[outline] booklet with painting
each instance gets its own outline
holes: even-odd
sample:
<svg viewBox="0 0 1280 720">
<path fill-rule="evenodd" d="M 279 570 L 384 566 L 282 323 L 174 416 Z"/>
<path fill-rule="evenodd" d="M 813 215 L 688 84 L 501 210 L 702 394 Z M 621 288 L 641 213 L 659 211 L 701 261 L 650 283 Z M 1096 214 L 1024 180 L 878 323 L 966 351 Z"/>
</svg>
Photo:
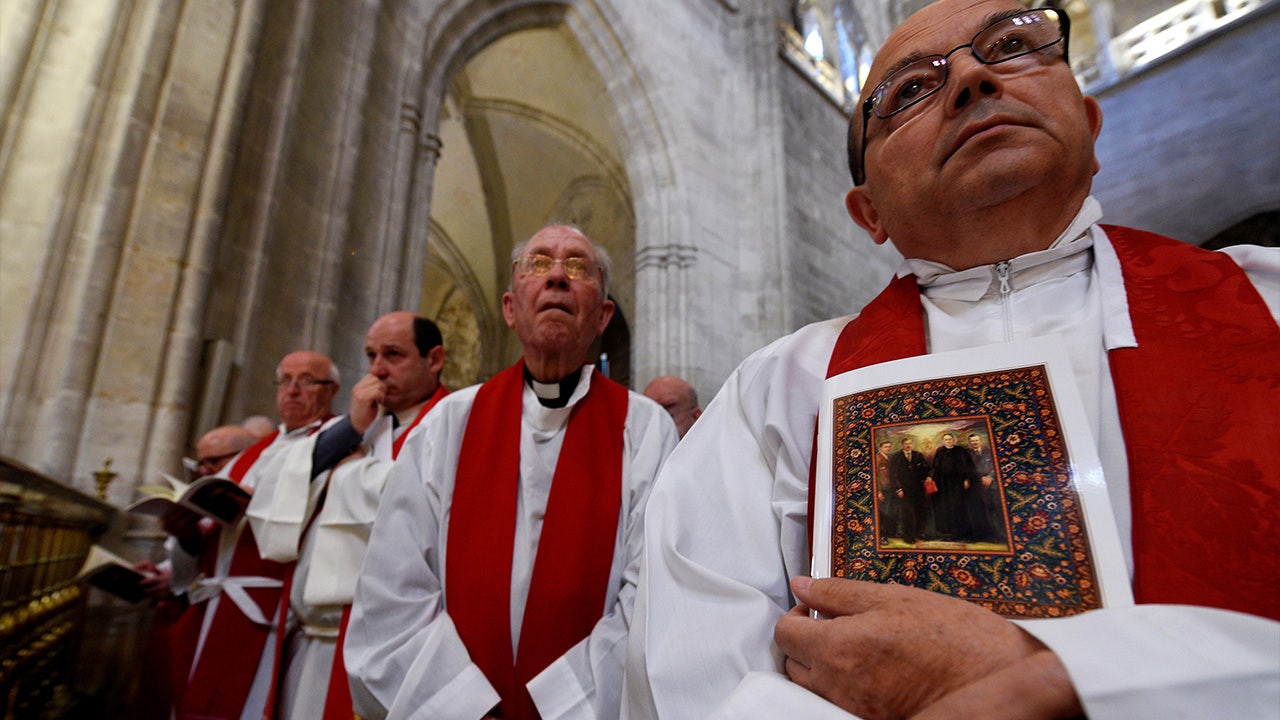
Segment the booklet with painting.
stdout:
<svg viewBox="0 0 1280 720">
<path fill-rule="evenodd" d="M 1062 340 L 1052 337 L 910 358 L 851 371 L 826 380 L 819 417 L 818 450 L 814 499 L 814 576 L 898 583 L 971 600 L 1007 617 L 1039 618 L 1069 616 L 1099 607 L 1132 604 L 1131 589 L 1100 463 Z"/>
<path fill-rule="evenodd" d="M 100 546 L 93 545 L 76 576 L 76 580 L 81 580 L 133 603 L 139 602 L 147 596 L 141 584 L 148 576 L 132 568 L 131 563 Z"/>
<path fill-rule="evenodd" d="M 142 497 L 126 507 L 126 511 L 155 516 L 163 516 L 177 505 L 225 524 L 232 524 L 239 520 L 248 504 L 251 495 L 235 481 L 220 476 L 206 476 L 188 484 L 166 474 L 162 474 L 166 484 L 144 485 L 137 488 Z"/>
</svg>

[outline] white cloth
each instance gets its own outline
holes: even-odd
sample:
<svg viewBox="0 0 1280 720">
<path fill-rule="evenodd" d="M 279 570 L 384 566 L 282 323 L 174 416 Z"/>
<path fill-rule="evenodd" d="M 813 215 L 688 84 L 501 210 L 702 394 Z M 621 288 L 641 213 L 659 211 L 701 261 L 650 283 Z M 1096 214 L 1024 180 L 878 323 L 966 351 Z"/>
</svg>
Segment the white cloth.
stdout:
<svg viewBox="0 0 1280 720">
<path fill-rule="evenodd" d="M 214 564 L 215 570 L 212 577 L 198 577 L 199 558 L 186 553 L 177 542 L 166 542 L 174 568 L 173 587 L 191 588 L 193 603 L 206 597 L 208 602 L 199 636 L 191 670 L 197 666 L 213 619 L 221 601 L 233 602 L 254 622 L 267 621 L 271 630 L 261 655 L 256 658 L 244 658 L 244 662 L 257 662 L 257 668 L 249 694 L 241 714 L 244 719 L 261 718 L 269 695 L 274 663 L 274 649 L 278 617 L 267 618 L 259 608 L 256 613 L 248 611 L 253 604 L 237 590 L 244 587 L 262 586 L 261 578 L 244 578 L 229 575 L 230 564 L 241 533 L 248 532 L 248 521 L 242 518 L 237 524 L 220 528 L 217 548 L 204 550 L 217 553 Z M 254 492 L 279 474 L 286 463 L 290 449 L 306 440 L 319 425 L 319 421 L 288 432 L 282 425 L 275 439 L 262 452 L 240 481 L 241 486 Z M 224 465 L 223 476 L 242 459 L 239 455 Z"/>
<path fill-rule="evenodd" d="M 291 447 L 279 473 L 256 490 L 247 512 L 264 557 L 280 561 L 296 560 L 289 603 L 277 717 L 287 720 L 309 720 L 323 716 L 344 606 L 351 603 L 386 477 L 391 467 L 393 443 L 397 433 L 390 415 L 383 415 L 366 429 L 362 443 L 366 456 L 346 459 L 312 481 L 314 449 L 322 431 L 338 423 L 339 417 L 327 422 L 324 427 Z M 307 530 L 307 523 L 314 514 L 315 520 Z M 322 493 L 325 501 L 317 512 Z"/>
<path fill-rule="evenodd" d="M 758 351 L 741 364 L 670 458 L 654 488 L 647 517 L 646 542 L 626 668 L 628 718 L 778 717 L 777 707 L 812 707 L 813 698 L 798 685 L 777 681 L 783 658 L 771 639 L 775 623 L 795 603 L 787 588 L 790 577 L 809 574 L 806 499 L 816 414 L 831 352 L 849 317 L 813 324 Z M 1009 302 L 1003 302 L 993 265 L 957 273 L 929 263 L 906 261 L 903 270 L 921 278 L 929 348 L 938 352 L 1054 333 L 1064 336 L 1101 457 L 1131 573 L 1127 465 L 1105 350 L 1134 342 L 1121 277 L 1109 240 L 1095 224 L 1101 213 L 1091 198 L 1073 225 L 1050 249 L 1012 260 Z M 1068 621 L 1048 620 L 1021 623 L 1061 656 L 1091 719 L 1141 717 L 1274 717 L 1280 710 L 1280 623 L 1207 608 L 1148 606 L 1094 611 Z M 1248 274 L 1276 316 L 1280 297 L 1280 249 L 1232 248 L 1227 251 Z M 848 717 L 832 706 L 821 716 Z"/>
<path fill-rule="evenodd" d="M 476 720 L 500 701 L 496 692 L 470 658 L 445 607 L 444 578 L 450 508 L 461 444 L 478 385 L 446 396 L 409 437 L 388 480 L 359 584 L 344 649 L 356 712 L 366 718 L 419 718 Z M 605 612 L 590 634 L 527 684 L 543 719 L 617 717 L 621 695 L 622 665 L 640 558 L 643 513 L 652 480 L 678 438 L 670 417 L 654 402 L 634 392 L 630 394 L 624 432 L 623 492 Z M 526 384 L 522 401 L 519 490 L 512 566 L 511 629 L 515 648 L 551 482 L 572 407 L 585 395 L 591 378 L 587 366 L 566 408 L 543 408 Z"/>
</svg>

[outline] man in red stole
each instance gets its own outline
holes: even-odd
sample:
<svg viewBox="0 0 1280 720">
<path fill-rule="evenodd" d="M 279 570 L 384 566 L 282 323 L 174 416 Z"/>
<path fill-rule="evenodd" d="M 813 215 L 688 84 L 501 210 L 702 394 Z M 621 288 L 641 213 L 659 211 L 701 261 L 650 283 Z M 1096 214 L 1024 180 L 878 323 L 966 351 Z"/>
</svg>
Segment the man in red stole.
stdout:
<svg viewBox="0 0 1280 720">
<path fill-rule="evenodd" d="M 165 524 L 178 540 L 169 555 L 174 565 L 174 581 L 187 589 L 191 605 L 179 622 L 175 664 L 185 669 L 185 686 L 175 701 L 175 718 L 261 718 L 268 712 L 278 654 L 277 639 L 283 605 L 282 598 L 292 565 L 261 559 L 255 536 L 243 518 L 232 526 L 207 526 L 192 532 L 183 529 L 197 526 L 194 522 Z M 253 492 L 279 474 L 291 448 L 318 431 L 332 417 L 331 406 L 340 384 L 337 369 L 328 357 L 312 351 L 296 351 L 285 356 L 276 369 L 277 407 L 282 423 L 276 432 L 251 446 L 218 471 Z"/>
<path fill-rule="evenodd" d="M 440 329 L 430 319 L 402 310 L 379 317 L 367 331 L 364 347 L 369 363 L 368 374 L 353 386 L 349 413 L 290 450 L 290 459 L 275 478 L 258 488 L 247 513 L 264 558 L 280 562 L 296 562 L 289 598 L 289 611 L 276 696 L 276 718 L 311 720 L 352 717 L 350 694 L 340 649 L 356 582 L 386 477 L 407 436 L 447 392 L 438 379 L 446 358 Z"/>
<path fill-rule="evenodd" d="M 366 718 L 501 718 L 618 717 L 625 641 L 638 577 L 643 513 L 651 481 L 678 438 L 673 423 L 659 405 L 603 377 L 589 362 L 591 344 L 603 333 L 615 306 L 607 298 L 608 256 L 576 228 L 552 224 L 513 251 L 511 288 L 503 297 L 504 317 L 523 347 L 523 358 L 485 383 L 447 396 L 408 440 L 387 481 L 358 586 L 344 653 L 357 713 Z"/>
<path fill-rule="evenodd" d="M 879 244 L 890 240 L 906 259 L 896 280 L 858 315 L 810 325 L 754 354 L 732 375 L 663 471 L 647 511 L 644 574 L 628 648 L 627 703 L 631 717 L 751 717 L 986 718 L 1274 717 L 1280 702 L 1280 553 L 1280 467 L 1258 449 L 1280 447 L 1280 250 L 1247 246 L 1214 253 L 1136 230 L 1098 225 L 1102 209 L 1088 193 L 1098 165 L 1093 149 L 1102 119 L 1098 102 L 1082 96 L 1067 63 L 1069 19 L 1057 9 L 1030 10 L 1014 0 L 942 0 L 915 13 L 891 34 L 876 57 L 849 130 L 849 156 L 855 184 L 847 199 L 848 212 Z M 1137 605 L 1108 607 L 1062 619 L 1011 622 L 970 602 L 905 586 L 810 579 L 807 519 L 815 424 L 825 377 L 911 356 L 1061 335 L 1100 457 Z"/>
</svg>

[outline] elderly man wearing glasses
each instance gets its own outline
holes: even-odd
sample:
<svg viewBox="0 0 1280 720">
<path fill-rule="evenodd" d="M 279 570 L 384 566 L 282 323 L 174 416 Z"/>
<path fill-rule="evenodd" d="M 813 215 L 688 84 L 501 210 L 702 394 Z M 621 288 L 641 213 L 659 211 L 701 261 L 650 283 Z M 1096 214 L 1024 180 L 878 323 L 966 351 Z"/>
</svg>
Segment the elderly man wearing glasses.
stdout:
<svg viewBox="0 0 1280 720">
<path fill-rule="evenodd" d="M 271 693 L 281 627 L 287 608 L 282 591 L 292 565 L 262 558 L 258 538 L 245 518 L 228 525 L 214 525 L 193 516 L 183 523 L 166 516 L 164 525 L 179 541 L 170 545 L 174 584 L 188 589 L 190 604 L 176 625 L 173 668 L 176 687 L 173 717 L 257 717 L 269 710 L 265 705 Z M 305 350 L 288 353 L 278 364 L 275 380 L 277 407 L 282 423 L 275 432 L 252 445 L 216 471 L 255 493 L 275 481 L 291 459 L 290 452 L 333 420 L 331 405 L 340 385 L 336 365 L 323 354 Z"/>
<path fill-rule="evenodd" d="M 1274 717 L 1280 704 L 1280 558 L 1273 545 L 1280 531 L 1280 464 L 1259 458 L 1257 447 L 1280 447 L 1280 328 L 1280 250 L 1245 246 L 1214 253 L 1137 230 L 1099 225 L 1102 210 L 1090 194 L 1101 115 L 1097 101 L 1082 96 L 1067 63 L 1068 19 L 1062 10 L 1029 10 L 1013 0 L 943 0 L 912 15 L 890 35 L 873 63 L 860 111 L 850 118 L 848 152 L 855 187 L 847 196 L 847 211 L 879 244 L 890 240 L 906 259 L 895 280 L 858 315 L 810 325 L 751 356 L 732 375 L 663 471 L 648 508 L 642 586 L 633 621 L 626 671 L 630 717 L 836 717 L 1001 718 Z M 1052 336 L 1063 337 L 1101 463 L 1137 605 L 1101 608 L 1067 618 L 1013 622 L 966 600 L 911 587 L 840 579 L 811 580 L 806 517 L 815 428 L 825 377 L 911 356 Z"/>
<path fill-rule="evenodd" d="M 589 362 L 590 345 L 602 334 L 614 310 L 607 296 L 609 257 L 576 228 L 554 224 L 542 229 L 513 251 L 511 285 L 502 298 L 504 317 L 523 347 L 523 358 L 485 383 L 446 396 L 408 440 L 388 478 L 357 589 L 345 650 L 356 712 L 365 718 L 444 717 L 618 717 L 626 636 L 636 590 L 643 513 L 652 479 L 677 440 L 674 424 L 659 405 L 603 377 Z"/>
</svg>

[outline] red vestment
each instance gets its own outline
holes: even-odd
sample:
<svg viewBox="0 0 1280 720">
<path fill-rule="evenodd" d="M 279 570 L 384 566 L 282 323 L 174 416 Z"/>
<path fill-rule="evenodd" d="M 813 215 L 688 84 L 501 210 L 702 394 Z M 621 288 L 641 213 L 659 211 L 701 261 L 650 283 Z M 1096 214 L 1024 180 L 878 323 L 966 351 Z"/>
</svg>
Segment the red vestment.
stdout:
<svg viewBox="0 0 1280 720">
<path fill-rule="evenodd" d="M 1217 607 L 1280 619 L 1280 556 L 1269 549 L 1280 532 L 1280 466 L 1269 457 L 1280 444 L 1280 330 L 1257 291 L 1230 257 L 1153 234 L 1127 228 L 1105 227 L 1120 261 L 1137 346 L 1108 351 L 1130 471 L 1135 600 L 1144 603 L 1172 603 Z M 861 367 L 925 353 L 924 319 L 914 276 L 896 279 L 844 328 L 833 351 L 827 377 Z"/>
<path fill-rule="evenodd" d="M 590 633 L 604 613 L 622 495 L 623 434 L 629 400 L 626 388 L 593 371 L 588 392 L 572 409 L 551 485 L 522 622 L 517 655 L 513 658 L 510 615 L 511 580 L 518 495 L 524 364 L 522 360 L 484 384 L 476 394 L 462 442 L 449 522 L 445 596 L 447 609 L 470 656 L 500 695 L 503 716 L 509 720 L 528 720 L 539 716 L 525 684 Z"/>
</svg>

